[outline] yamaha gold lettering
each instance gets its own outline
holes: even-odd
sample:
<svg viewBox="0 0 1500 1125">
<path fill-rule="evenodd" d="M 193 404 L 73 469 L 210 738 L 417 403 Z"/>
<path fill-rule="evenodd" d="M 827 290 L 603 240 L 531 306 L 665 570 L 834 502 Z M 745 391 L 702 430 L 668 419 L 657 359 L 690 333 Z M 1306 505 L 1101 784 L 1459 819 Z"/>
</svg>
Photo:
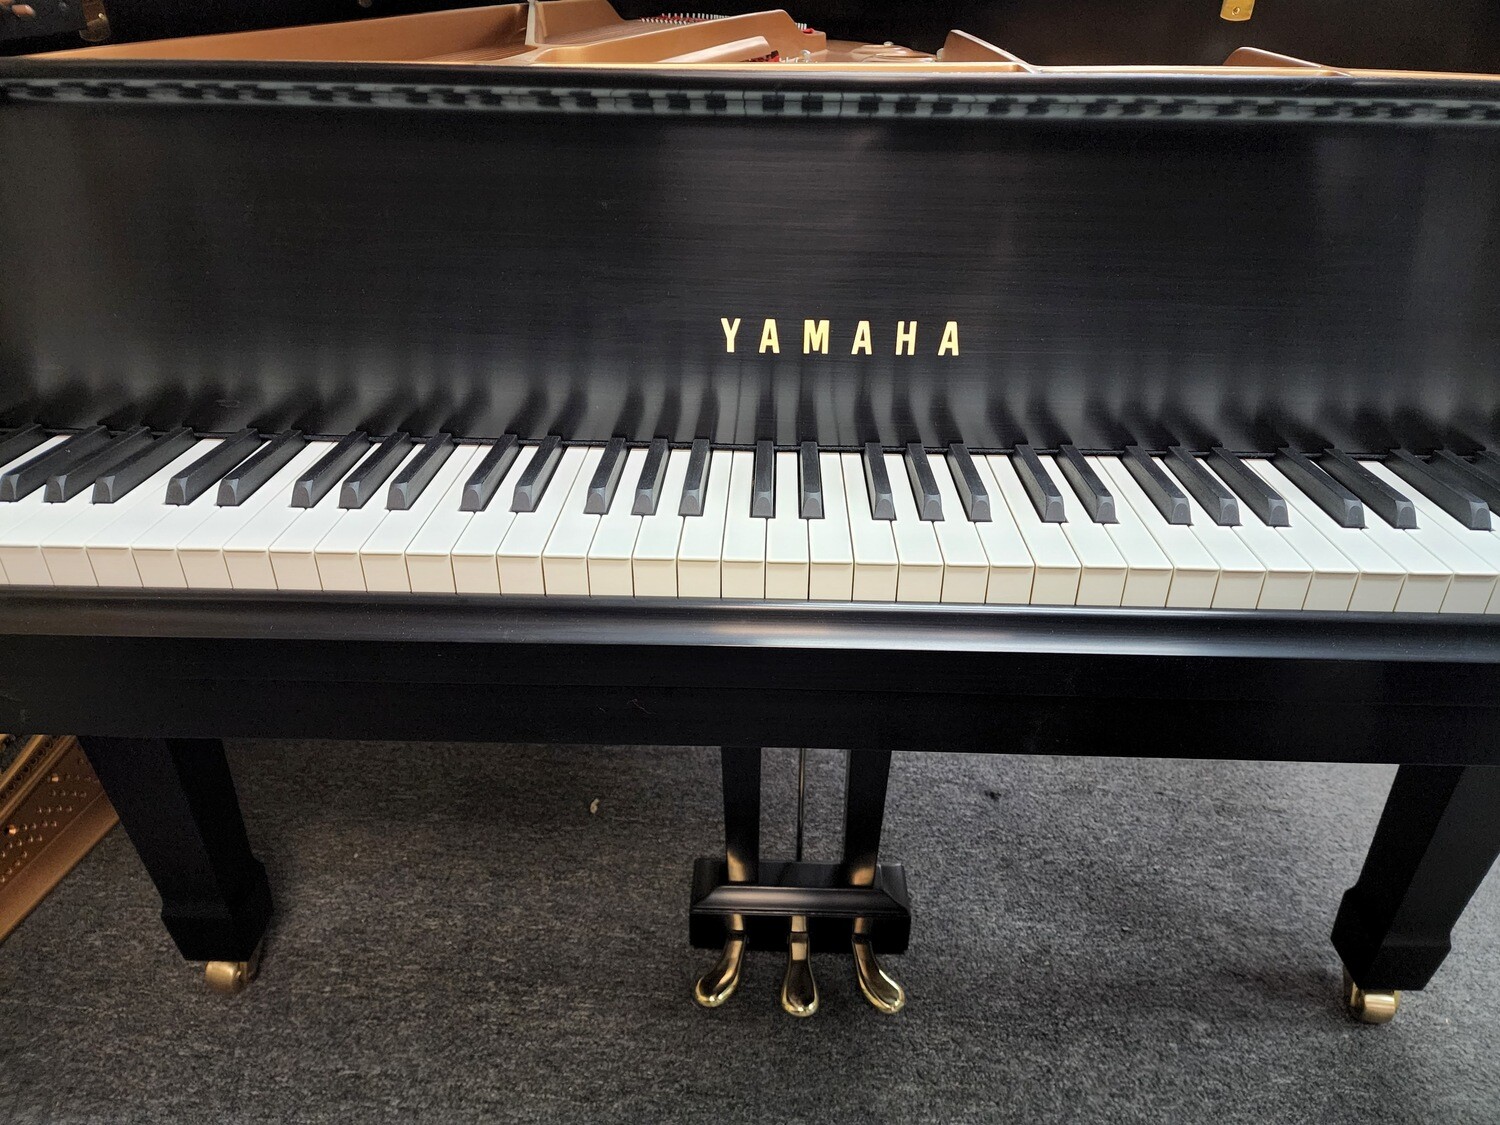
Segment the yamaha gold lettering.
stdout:
<svg viewBox="0 0 1500 1125">
<path fill-rule="evenodd" d="M 804 319 L 801 324 L 801 355 L 821 354 L 876 355 L 877 345 L 882 352 L 899 356 L 911 356 L 934 353 L 938 356 L 959 356 L 960 350 L 958 321 L 945 320 L 938 329 L 935 324 L 925 328 L 916 320 L 898 320 L 892 325 L 874 328 L 870 320 L 859 320 L 850 328 L 833 325 L 829 319 Z M 764 318 L 758 334 L 747 337 L 756 343 L 746 346 L 746 353 L 753 349 L 758 354 L 782 355 L 781 328 L 776 318 Z M 720 317 L 726 353 L 737 354 L 743 318 Z M 796 329 L 792 326 L 787 347 L 795 350 L 797 337 Z"/>
</svg>

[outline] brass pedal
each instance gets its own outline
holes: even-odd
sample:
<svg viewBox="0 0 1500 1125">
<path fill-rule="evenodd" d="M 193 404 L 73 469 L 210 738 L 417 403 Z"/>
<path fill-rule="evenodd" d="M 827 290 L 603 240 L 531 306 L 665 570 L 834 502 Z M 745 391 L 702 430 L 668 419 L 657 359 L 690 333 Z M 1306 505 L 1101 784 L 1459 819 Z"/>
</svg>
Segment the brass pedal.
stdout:
<svg viewBox="0 0 1500 1125">
<path fill-rule="evenodd" d="M 862 994 L 873 1007 L 885 1014 L 895 1014 L 903 1008 L 906 1002 L 906 994 L 904 988 L 880 966 L 869 936 L 856 931 L 851 944 L 857 980 Z"/>
<path fill-rule="evenodd" d="M 34 736 L 25 740 L 13 762 L 0 776 L 0 941 L 11 933 L 81 859 L 116 825 L 117 817 L 76 739 L 71 736 Z"/>
<path fill-rule="evenodd" d="M 722 954 L 715 966 L 697 980 L 694 990 L 694 999 L 701 1006 L 707 1008 L 719 1007 L 732 997 L 739 985 L 747 942 L 744 930 L 734 930 L 727 935 Z"/>
<path fill-rule="evenodd" d="M 819 995 L 810 960 L 810 944 L 806 916 L 793 915 L 788 939 L 788 961 L 780 992 L 780 1004 L 789 1015 L 801 1018 L 811 1017 L 818 1011 Z"/>
</svg>

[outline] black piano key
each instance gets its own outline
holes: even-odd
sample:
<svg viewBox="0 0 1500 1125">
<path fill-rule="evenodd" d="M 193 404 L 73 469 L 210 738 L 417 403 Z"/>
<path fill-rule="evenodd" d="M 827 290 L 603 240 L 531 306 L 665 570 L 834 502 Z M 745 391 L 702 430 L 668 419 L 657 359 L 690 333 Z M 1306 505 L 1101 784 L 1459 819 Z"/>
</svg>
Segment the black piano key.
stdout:
<svg viewBox="0 0 1500 1125">
<path fill-rule="evenodd" d="M 459 509 L 466 512 L 477 512 L 485 510 L 498 489 L 505 475 L 520 454 L 519 440 L 516 434 L 506 432 L 489 449 L 466 481 Z"/>
<path fill-rule="evenodd" d="M 1405 449 L 1395 449 L 1388 453 L 1383 463 L 1388 468 L 1470 530 L 1488 530 L 1490 526 L 1490 512 L 1486 503 L 1466 488 L 1451 483 L 1431 466 Z"/>
<path fill-rule="evenodd" d="M 1417 525 L 1415 506 L 1410 499 L 1370 472 L 1353 457 L 1341 451 L 1329 447 L 1317 462 L 1327 473 L 1357 497 L 1367 509 L 1374 512 L 1395 529 L 1414 529 Z"/>
<path fill-rule="evenodd" d="M 760 440 L 755 443 L 752 480 L 751 517 L 770 518 L 775 515 L 775 455 L 774 444 L 769 440 Z"/>
<path fill-rule="evenodd" d="M 1187 497 L 1142 447 L 1132 445 L 1125 448 L 1122 462 L 1169 525 L 1191 525 L 1191 510 Z"/>
<path fill-rule="evenodd" d="M 306 439 L 300 431 L 286 431 L 273 436 L 255 453 L 237 466 L 220 481 L 216 502 L 218 506 L 232 507 L 242 504 L 265 484 L 305 447 Z"/>
<path fill-rule="evenodd" d="M 1203 507 L 1212 521 L 1221 526 L 1234 526 L 1241 523 L 1237 502 L 1233 494 L 1185 447 L 1176 446 L 1169 448 L 1166 465 L 1182 485 Z"/>
<path fill-rule="evenodd" d="M 1433 469 L 1457 487 L 1471 493 L 1486 503 L 1492 511 L 1500 508 L 1500 475 L 1493 476 L 1448 449 L 1435 450 L 1429 463 Z"/>
<path fill-rule="evenodd" d="M 1342 528 L 1365 528 L 1365 516 L 1362 502 L 1307 455 L 1285 446 L 1272 458 L 1272 464 Z"/>
<path fill-rule="evenodd" d="M 1040 518 L 1045 522 L 1061 523 L 1066 521 L 1063 496 L 1057 486 L 1045 469 L 1031 445 L 1022 443 L 1016 446 L 1011 461 Z"/>
<path fill-rule="evenodd" d="M 152 435 L 147 427 L 139 426 L 118 434 L 92 453 L 78 458 L 49 477 L 44 491 L 44 501 L 50 503 L 62 503 L 92 487 L 99 476 L 150 444 Z"/>
<path fill-rule="evenodd" d="M 585 503 L 585 514 L 607 515 L 626 462 L 626 438 L 616 436 L 607 443 L 589 485 Z"/>
<path fill-rule="evenodd" d="M 1482 467 L 1492 475 L 1500 476 L 1500 453 L 1486 449 L 1478 451 L 1475 455 L 1475 462 Z"/>
<path fill-rule="evenodd" d="M 823 519 L 825 514 L 820 454 L 816 442 L 805 441 L 800 444 L 798 453 L 800 494 L 799 513 L 801 519 Z"/>
<path fill-rule="evenodd" d="M 358 431 L 342 438 L 294 484 L 291 506 L 301 508 L 313 507 L 339 482 L 350 468 L 368 449 L 371 443 L 366 432 Z"/>
<path fill-rule="evenodd" d="M 254 429 L 245 429 L 221 442 L 169 480 L 165 501 L 168 505 L 184 505 L 190 503 L 220 480 L 226 474 L 252 454 L 261 443 L 261 436 Z"/>
<path fill-rule="evenodd" d="M 669 461 L 670 449 L 668 438 L 657 437 L 650 443 L 636 487 L 631 511 L 633 515 L 642 516 L 654 515 L 660 502 L 662 487 Z"/>
<path fill-rule="evenodd" d="M 991 500 L 982 478 L 966 446 L 961 443 L 953 443 L 948 447 L 947 456 L 952 475 L 961 501 L 971 522 L 992 522 Z"/>
<path fill-rule="evenodd" d="M 549 435 L 540 442 L 518 481 L 513 496 L 511 510 L 516 513 L 535 511 L 564 454 L 559 435 Z"/>
<path fill-rule="evenodd" d="M 117 501 L 193 447 L 196 440 L 190 427 L 182 427 L 158 437 L 144 448 L 103 472 L 95 482 L 91 502 L 98 504 L 110 504 Z"/>
<path fill-rule="evenodd" d="M 0 466 L 16 460 L 45 441 L 48 436 L 41 426 L 33 424 L 7 433 L 0 440 Z"/>
<path fill-rule="evenodd" d="M 863 461 L 872 518 L 893 521 L 896 517 L 896 511 L 883 448 L 879 443 L 868 443 L 864 446 Z"/>
<path fill-rule="evenodd" d="M 1270 484 L 1235 454 L 1222 446 L 1215 446 L 1210 450 L 1209 459 L 1215 473 L 1264 524 L 1273 527 L 1288 527 L 1290 522 L 1287 502 Z"/>
<path fill-rule="evenodd" d="M 408 455 L 412 444 L 411 434 L 403 431 L 385 438 L 369 453 L 343 481 L 340 487 L 339 506 L 345 509 L 362 509 L 381 488 Z"/>
<path fill-rule="evenodd" d="M 943 518 L 941 498 L 926 450 L 920 443 L 909 443 L 906 448 L 905 461 L 908 475 L 920 520 L 939 523 Z"/>
<path fill-rule="evenodd" d="M 1067 444 L 1059 447 L 1058 465 L 1063 475 L 1070 483 L 1090 517 L 1096 523 L 1118 523 L 1114 497 L 1076 446 Z"/>
<path fill-rule="evenodd" d="M 702 516 L 711 465 L 710 445 L 707 439 L 698 438 L 692 442 L 682 495 L 678 511 L 681 516 Z"/>
<path fill-rule="evenodd" d="M 426 440 L 419 451 L 407 462 L 389 488 L 387 494 L 387 509 L 401 511 L 410 509 L 451 455 L 455 448 L 451 434 L 443 433 Z"/>
<path fill-rule="evenodd" d="M 42 487 L 53 474 L 92 454 L 109 440 L 109 431 L 104 426 L 96 426 L 74 435 L 0 476 L 0 501 L 9 502 L 16 501 Z"/>
</svg>

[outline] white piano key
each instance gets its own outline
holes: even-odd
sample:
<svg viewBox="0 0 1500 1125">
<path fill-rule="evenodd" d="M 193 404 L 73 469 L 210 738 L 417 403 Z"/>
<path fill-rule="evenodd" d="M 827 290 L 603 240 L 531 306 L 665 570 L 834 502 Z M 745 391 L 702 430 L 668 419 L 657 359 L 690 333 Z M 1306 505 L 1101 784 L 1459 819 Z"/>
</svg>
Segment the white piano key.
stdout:
<svg viewBox="0 0 1500 1125">
<path fill-rule="evenodd" d="M 1135 607 L 1164 607 L 1170 594 L 1174 576 L 1173 564 L 1146 526 L 1130 505 L 1117 502 L 1115 506 L 1116 522 L 1103 526 L 1126 565 L 1126 576 L 1120 604 Z M 1099 457 L 1086 457 L 1085 461 L 1099 478 L 1100 482 L 1113 495 L 1116 491 Z"/>
<path fill-rule="evenodd" d="M 755 454 L 742 450 L 733 454 L 722 560 L 722 596 L 726 598 L 765 598 L 766 518 L 750 515 L 754 490 Z"/>
<path fill-rule="evenodd" d="M 90 490 L 85 490 L 65 502 L 44 503 L 45 488 L 39 488 L 21 499 L 5 503 L 10 526 L 0 527 L 0 561 L 11 585 L 50 586 L 54 583 L 42 551 L 42 544 L 81 514 L 86 514 L 91 504 Z"/>
<path fill-rule="evenodd" d="M 162 501 L 172 467 L 181 468 L 191 463 L 189 452 L 144 481 L 113 504 L 90 503 L 73 518 L 45 538 L 40 544 L 44 561 L 56 586 L 138 586 L 140 581 L 127 550 L 122 552 L 128 572 L 123 582 L 113 580 L 115 576 L 106 567 L 103 578 L 97 574 L 89 556 L 89 545 L 128 516 L 142 509 L 146 520 L 151 521 L 160 518 L 166 507 Z"/>
<path fill-rule="evenodd" d="M 820 453 L 821 481 L 823 492 L 823 518 L 808 521 L 809 559 L 809 596 L 811 600 L 848 601 L 853 598 L 854 559 L 841 458 L 837 453 Z"/>
<path fill-rule="evenodd" d="M 765 596 L 769 599 L 808 600 L 810 571 L 810 526 L 821 520 L 803 520 L 800 515 L 801 485 L 797 452 L 782 452 L 775 455 L 775 496 L 774 515 L 764 522 L 766 526 Z"/>
<path fill-rule="evenodd" d="M 46 487 L 40 487 L 17 500 L 0 503 L 0 565 L 9 584 L 17 585 L 48 586 L 55 584 L 43 553 L 43 544 L 78 518 L 87 514 L 92 506 L 90 488 L 64 502 L 45 503 Z M 60 437 L 45 443 L 12 462 L 15 467 L 23 465 L 61 443 Z"/>
<path fill-rule="evenodd" d="M 1313 576 L 1313 568 L 1291 545 L 1283 527 L 1272 527 L 1263 522 L 1250 503 L 1240 502 L 1239 507 L 1241 523 L 1232 526 L 1233 533 L 1253 554 L 1265 571 L 1256 608 L 1272 610 L 1299 610 L 1305 607 Z M 1235 492 L 1208 459 L 1204 464 L 1205 471 L 1231 491 Z"/>
<path fill-rule="evenodd" d="M 1062 492 L 1067 519 L 1060 525 L 1081 567 L 1079 583 L 1075 605 L 1121 606 L 1127 580 L 1127 570 L 1124 557 L 1116 546 L 1107 525 L 1096 523 L 1088 515 L 1082 502 L 1073 492 L 1072 487 L 1052 456 L 1040 456 L 1039 460 Z"/>
<path fill-rule="evenodd" d="M 943 586 L 943 557 L 931 522 L 921 520 L 907 474 L 903 454 L 885 454 L 886 467 L 891 481 L 896 517 L 890 524 L 898 559 L 897 602 L 938 602 L 942 600 Z"/>
<path fill-rule="evenodd" d="M 1418 527 L 1403 533 L 1421 544 L 1428 552 L 1453 571 L 1453 579 L 1441 607 L 1441 613 L 1484 613 L 1494 598 L 1497 581 L 1500 576 L 1500 553 L 1492 549 L 1497 542 L 1490 531 L 1473 531 L 1463 526 L 1418 489 L 1406 487 L 1405 491 L 1417 509 Z M 1372 473 L 1394 488 L 1406 483 L 1383 464 L 1369 463 L 1368 467 Z"/>
<path fill-rule="evenodd" d="M 176 552 L 176 544 L 216 511 L 216 495 L 213 489 L 206 489 L 187 505 L 166 505 L 164 491 L 160 501 L 165 513 L 139 533 L 128 547 L 143 588 L 187 588 L 187 582 Z M 206 455 L 219 444 L 219 440 L 207 440 L 196 444 L 190 452 L 193 456 L 189 464 Z"/>
<path fill-rule="evenodd" d="M 1430 551 L 1426 545 L 1430 541 L 1427 535 L 1418 536 L 1411 530 L 1394 528 L 1367 504 L 1365 534 L 1405 572 L 1405 578 L 1395 606 L 1396 612 L 1429 613 L 1442 611 L 1454 581 L 1453 567 Z M 1406 498 L 1414 490 L 1403 481 L 1398 491 Z M 1369 470 L 1374 463 L 1361 461 L 1361 466 Z"/>
<path fill-rule="evenodd" d="M 552 596 L 573 595 L 586 597 L 589 593 L 588 554 L 601 517 L 586 511 L 592 479 L 605 453 L 603 447 L 590 447 L 573 482 L 542 553 L 542 567 L 545 592 Z"/>
<path fill-rule="evenodd" d="M 265 506 L 248 518 L 241 528 L 233 534 L 224 547 L 224 561 L 232 586 L 237 589 L 274 590 L 278 588 L 270 553 L 271 547 L 299 517 L 305 509 L 293 507 L 291 502 L 296 483 L 295 477 Z M 313 462 L 333 448 L 333 442 L 311 443 L 318 453 Z M 264 492 L 274 484 L 274 479 L 257 491 Z"/>
<path fill-rule="evenodd" d="M 100 587 L 130 588 L 143 586 L 143 582 L 131 547 L 145 532 L 175 510 L 164 502 L 170 478 L 197 460 L 211 443 L 192 444 L 183 454 L 140 484 L 115 504 L 95 506 L 104 509 L 115 509 L 115 517 L 90 534 L 83 548 L 89 565 Z"/>
<path fill-rule="evenodd" d="M 1189 507 L 1192 533 L 1214 558 L 1220 572 L 1211 607 L 1223 609 L 1255 609 L 1259 604 L 1266 581 L 1266 568 L 1259 558 L 1235 533 L 1236 527 L 1216 524 L 1193 494 L 1185 491 Z M 1166 473 L 1168 467 L 1161 458 L 1156 458 L 1157 467 Z"/>
<path fill-rule="evenodd" d="M 379 526 L 388 513 L 382 501 L 383 487 L 360 508 L 341 508 L 338 516 L 312 550 L 313 559 L 323 591 L 361 591 L 366 590 L 364 572 L 359 553 L 361 548 Z M 397 477 L 408 462 L 420 453 L 421 446 L 407 446 L 387 479 Z M 321 504 L 305 511 L 288 533 L 295 533 L 307 519 L 322 508 Z M 341 485 L 332 491 L 343 493 Z"/>
<path fill-rule="evenodd" d="M 946 602 L 981 603 L 986 600 L 991 573 L 990 562 L 980 538 L 976 524 L 969 521 L 952 476 L 948 458 L 939 456 L 928 458 L 944 516 L 943 520 L 931 524 L 942 555 L 944 567 L 942 600 Z"/>
<path fill-rule="evenodd" d="M 615 596 L 628 597 L 634 594 L 632 560 L 643 517 L 633 514 L 636 487 L 647 459 L 648 449 L 631 449 L 626 456 L 617 489 L 607 512 L 601 516 L 587 559 L 589 592 L 593 596 Z"/>
<path fill-rule="evenodd" d="M 0 503 L 0 535 L 5 535 L 24 524 L 43 502 L 44 488 L 38 488 L 31 494 L 18 500 Z M 18 468 L 34 458 L 42 455 L 63 442 L 65 438 L 59 436 L 51 438 L 36 447 L 0 466 L 0 475 L 13 468 Z M 12 581 L 0 558 L 0 582 L 17 585 L 34 584 L 19 576 Z M 16 535 L 23 538 L 22 532 Z"/>
<path fill-rule="evenodd" d="M 418 583 L 439 592 L 450 589 L 460 594 L 500 594 L 498 552 L 516 517 L 510 506 L 516 485 L 530 463 L 532 447 L 524 447 L 495 489 L 488 505 L 481 512 L 451 512 L 430 522 L 414 545 L 414 557 L 408 560 L 408 571 L 415 588 Z"/>
<path fill-rule="evenodd" d="M 720 597 L 722 592 L 722 559 L 726 520 L 728 513 L 733 455 L 730 451 L 710 451 L 709 476 L 703 496 L 702 514 L 684 518 L 678 553 L 677 584 L 679 597 Z M 670 493 L 661 502 L 676 505 L 678 498 Z"/>
<path fill-rule="evenodd" d="M 1310 497 L 1276 469 L 1268 459 L 1254 458 L 1244 462 L 1287 501 L 1290 524 L 1276 530 L 1313 569 L 1304 609 L 1320 611 L 1341 611 L 1357 608 L 1356 600 L 1377 602 L 1387 611 L 1392 610 L 1399 592 L 1400 574 L 1391 582 L 1393 566 L 1357 529 L 1342 528 Z M 1367 575 L 1344 547 L 1350 542 L 1328 534 L 1328 528 L 1355 533 L 1354 537 L 1362 546 L 1355 549 L 1359 554 L 1372 555 L 1371 563 L 1378 567 L 1383 559 L 1385 570 L 1373 570 Z M 1308 516 L 1304 511 L 1308 506 L 1317 512 L 1321 519 Z M 1361 599 L 1361 582 L 1371 580 Z"/>
<path fill-rule="evenodd" d="M 1096 459 L 1096 467 L 1123 505 L 1146 530 L 1161 549 L 1172 567 L 1171 583 L 1165 606 L 1176 608 L 1208 608 L 1212 606 L 1220 575 L 1218 562 L 1186 525 L 1169 523 L 1121 459 L 1107 456 Z"/>
<path fill-rule="evenodd" d="M 581 469 L 591 452 L 599 452 L 585 447 L 567 447 L 540 501 L 533 511 L 517 513 L 496 555 L 501 593 L 540 595 L 547 592 L 541 557 L 562 513 Z"/>
<path fill-rule="evenodd" d="M 1344 557 L 1356 572 L 1356 581 L 1347 608 L 1355 612 L 1395 612 L 1407 575 L 1406 569 L 1379 547 L 1367 529 L 1343 527 L 1336 522 L 1310 497 L 1270 462 L 1259 459 L 1248 463 L 1285 497 L 1292 511 L 1294 526 L 1310 527 L 1318 533 Z M 1366 510 L 1367 521 L 1380 519 L 1374 513 Z M 1436 605 L 1442 603 L 1440 588 Z M 1305 557 L 1310 557 L 1311 552 L 1303 552 Z"/>
<path fill-rule="evenodd" d="M 686 448 L 670 451 L 655 513 L 641 517 L 641 524 L 632 552 L 631 563 L 634 592 L 637 597 L 676 597 L 678 593 L 678 551 L 686 519 L 677 512 L 691 454 Z"/>
<path fill-rule="evenodd" d="M 227 589 L 233 586 L 225 558 L 225 547 L 238 531 L 255 519 L 261 511 L 274 502 L 289 504 L 293 483 L 316 461 L 316 454 L 305 446 L 264 485 L 239 506 L 217 507 L 178 541 L 175 548 L 179 564 L 188 586 L 197 589 Z M 207 488 L 204 495 L 217 493 L 215 488 Z"/>
<path fill-rule="evenodd" d="M 340 507 L 340 485 L 336 481 L 312 507 L 298 509 L 299 515 L 270 546 L 269 555 L 278 590 L 318 591 L 323 589 L 315 555 L 316 547 L 348 510 Z"/>
<path fill-rule="evenodd" d="M 1262 564 L 1265 574 L 1256 608 L 1274 610 L 1300 610 L 1305 608 L 1313 577 L 1313 568 L 1291 545 L 1281 526 L 1273 527 L 1265 523 L 1254 509 L 1256 505 L 1246 502 L 1242 496 L 1239 505 L 1240 523 L 1231 527 L 1235 535 Z M 1240 494 L 1219 472 L 1212 457 L 1203 462 L 1204 470 L 1236 496 Z"/>
<path fill-rule="evenodd" d="M 852 599 L 856 601 L 895 601 L 897 596 L 898 558 L 890 521 L 873 519 L 862 454 L 847 453 L 840 456 L 853 559 Z"/>
<path fill-rule="evenodd" d="M 1077 603 L 1082 572 L 1081 564 L 1060 524 L 1042 521 L 1008 458 L 1002 454 L 975 458 L 982 474 L 988 473 L 992 497 L 999 496 L 1003 499 L 1018 529 L 1035 566 L 1031 604 L 1072 605 Z"/>
<path fill-rule="evenodd" d="M 477 451 L 476 446 L 458 446 L 449 456 L 409 508 L 389 510 L 376 529 L 359 548 L 359 559 L 367 590 L 374 592 L 412 592 L 407 554 L 415 538 L 445 503 L 456 509 L 460 501 L 462 488 Z"/>
<path fill-rule="evenodd" d="M 468 477 L 464 475 L 451 482 L 437 502 L 433 511 L 407 545 L 404 554 L 408 588 L 415 593 L 456 593 L 453 569 L 452 550 L 475 514 L 461 509 Z M 491 446 L 485 444 L 471 447 L 466 465 L 466 472 L 472 472 L 489 453 Z M 466 447 L 461 447 L 455 456 L 461 455 Z M 435 480 L 429 490 L 437 485 Z"/>
<path fill-rule="evenodd" d="M 996 496 L 993 474 L 971 459 L 980 483 L 985 489 L 990 519 L 968 524 L 975 532 L 986 558 L 988 569 L 986 584 L 985 601 L 991 604 L 1028 604 L 1031 600 L 1036 571 L 1035 563 L 1007 504 Z M 954 498 L 962 501 L 957 492 L 959 482 L 947 457 L 932 460 L 943 501 L 945 514 L 949 511 L 949 487 L 954 490 Z M 958 518 L 967 520 L 966 508 L 961 504 L 956 510 Z M 935 470 L 939 460 L 948 471 L 946 477 Z"/>
</svg>

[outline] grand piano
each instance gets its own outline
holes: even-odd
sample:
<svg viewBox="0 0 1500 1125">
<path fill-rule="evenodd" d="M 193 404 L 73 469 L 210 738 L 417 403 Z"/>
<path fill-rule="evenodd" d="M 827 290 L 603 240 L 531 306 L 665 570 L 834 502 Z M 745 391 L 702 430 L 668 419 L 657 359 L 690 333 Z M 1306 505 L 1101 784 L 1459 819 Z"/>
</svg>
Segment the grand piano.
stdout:
<svg viewBox="0 0 1500 1125">
<path fill-rule="evenodd" d="M 540 1 L 334 22 L 40 51 L 0 61 L 0 730 L 76 732 L 159 890 L 169 935 L 226 990 L 249 981 L 271 912 L 271 888 L 248 843 L 219 739 L 317 736 L 724 746 L 725 850 L 694 865 L 689 938 L 723 953 L 694 991 L 710 1007 L 732 995 L 747 949 L 788 955 L 782 1002 L 795 1015 L 817 1010 L 811 953 L 850 953 L 866 998 L 893 1013 L 906 995 L 876 957 L 907 949 L 912 908 L 903 869 L 878 854 L 891 753 L 923 750 L 1399 763 L 1364 871 L 1338 907 L 1333 933 L 1351 1013 L 1381 1023 L 1443 963 L 1453 925 L 1500 849 L 1500 84 L 1490 9 L 1455 3 L 1411 40 L 1409 5 L 1360 23 L 1347 3 L 1295 18 L 1271 2 L 1174 3 L 1173 39 L 1111 36 L 1029 5 L 951 5 L 979 22 L 951 33 L 906 6 L 681 15 L 613 8 L 599 0 Z M 759 855 L 760 746 L 835 747 L 850 751 L 842 862 Z"/>
</svg>

